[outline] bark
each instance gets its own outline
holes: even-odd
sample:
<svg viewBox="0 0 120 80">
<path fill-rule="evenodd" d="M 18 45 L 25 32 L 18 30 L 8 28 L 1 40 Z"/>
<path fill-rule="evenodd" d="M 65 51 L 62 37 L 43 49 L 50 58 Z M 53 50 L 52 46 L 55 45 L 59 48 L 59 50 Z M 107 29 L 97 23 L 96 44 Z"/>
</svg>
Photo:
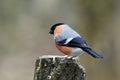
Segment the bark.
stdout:
<svg viewBox="0 0 120 80">
<path fill-rule="evenodd" d="M 78 59 L 74 58 L 76 59 L 65 59 L 65 57 L 61 56 L 41 56 L 43 57 L 39 57 L 36 61 L 35 66 L 34 76 L 34 80 L 85 80 L 86 76 L 85 70 L 82 66 L 78 64 Z"/>
</svg>

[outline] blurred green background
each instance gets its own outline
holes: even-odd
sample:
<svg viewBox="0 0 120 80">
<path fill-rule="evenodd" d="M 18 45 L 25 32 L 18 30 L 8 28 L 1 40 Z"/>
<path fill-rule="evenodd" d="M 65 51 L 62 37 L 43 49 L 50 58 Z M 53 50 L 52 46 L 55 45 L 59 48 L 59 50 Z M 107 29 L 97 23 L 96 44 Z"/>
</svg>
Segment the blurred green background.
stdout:
<svg viewBox="0 0 120 80">
<path fill-rule="evenodd" d="M 34 70 L 35 59 L 39 56 L 50 54 L 49 55 L 55 54 L 58 55 L 62 55 L 55 47 L 54 45 L 53 36 L 49 35 L 49 30 L 52 25 L 58 22 L 63 22 L 68 24 L 74 28 L 77 32 L 81 34 L 81 35 L 94 50 L 104 55 L 104 59 L 95 59 L 90 56 L 86 54 L 81 55 L 80 58 L 80 63 L 86 68 L 87 76 L 87 80 L 120 80 L 120 46 L 120 0 L 0 0 L 0 80 L 33 80 Z"/>
</svg>

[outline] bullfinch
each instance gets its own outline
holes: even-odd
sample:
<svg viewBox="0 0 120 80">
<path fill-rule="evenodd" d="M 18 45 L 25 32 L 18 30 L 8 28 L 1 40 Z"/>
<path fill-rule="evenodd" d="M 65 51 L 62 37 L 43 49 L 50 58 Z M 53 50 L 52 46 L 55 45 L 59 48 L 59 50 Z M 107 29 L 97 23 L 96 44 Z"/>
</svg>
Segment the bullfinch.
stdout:
<svg viewBox="0 0 120 80">
<path fill-rule="evenodd" d="M 95 58 L 103 58 L 103 56 L 99 54 L 94 51 L 89 47 L 84 39 L 74 30 L 68 25 L 64 23 L 58 23 L 54 24 L 50 29 L 50 32 L 49 33 L 53 35 L 54 35 L 55 44 L 58 49 L 59 50 L 66 55 L 75 57 L 78 56 L 84 52 L 88 53 L 90 55 Z"/>
</svg>

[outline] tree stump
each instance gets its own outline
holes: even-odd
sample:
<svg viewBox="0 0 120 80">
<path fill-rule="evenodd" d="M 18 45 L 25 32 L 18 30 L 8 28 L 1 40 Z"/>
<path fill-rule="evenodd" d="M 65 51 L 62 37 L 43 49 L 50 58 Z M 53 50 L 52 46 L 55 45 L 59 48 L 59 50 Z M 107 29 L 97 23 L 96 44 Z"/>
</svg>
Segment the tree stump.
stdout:
<svg viewBox="0 0 120 80">
<path fill-rule="evenodd" d="M 40 57 L 36 60 L 35 67 L 34 76 L 34 80 L 86 80 L 85 77 L 86 79 L 86 75 L 85 70 L 82 66 L 78 64 L 78 60 L 77 58 L 69 60 L 65 59 L 65 57 L 63 56 L 56 56 L 50 55 L 52 56 L 48 55 L 50 56 L 44 56 Z"/>
</svg>

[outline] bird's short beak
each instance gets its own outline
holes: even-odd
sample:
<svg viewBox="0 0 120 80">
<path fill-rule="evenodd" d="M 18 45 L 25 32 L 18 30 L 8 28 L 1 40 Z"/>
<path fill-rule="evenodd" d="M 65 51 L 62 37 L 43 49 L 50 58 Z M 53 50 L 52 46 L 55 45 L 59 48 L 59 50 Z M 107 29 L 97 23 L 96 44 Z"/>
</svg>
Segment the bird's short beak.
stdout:
<svg viewBox="0 0 120 80">
<path fill-rule="evenodd" d="M 53 34 L 52 30 L 51 29 L 49 33 L 52 34 Z"/>
</svg>

